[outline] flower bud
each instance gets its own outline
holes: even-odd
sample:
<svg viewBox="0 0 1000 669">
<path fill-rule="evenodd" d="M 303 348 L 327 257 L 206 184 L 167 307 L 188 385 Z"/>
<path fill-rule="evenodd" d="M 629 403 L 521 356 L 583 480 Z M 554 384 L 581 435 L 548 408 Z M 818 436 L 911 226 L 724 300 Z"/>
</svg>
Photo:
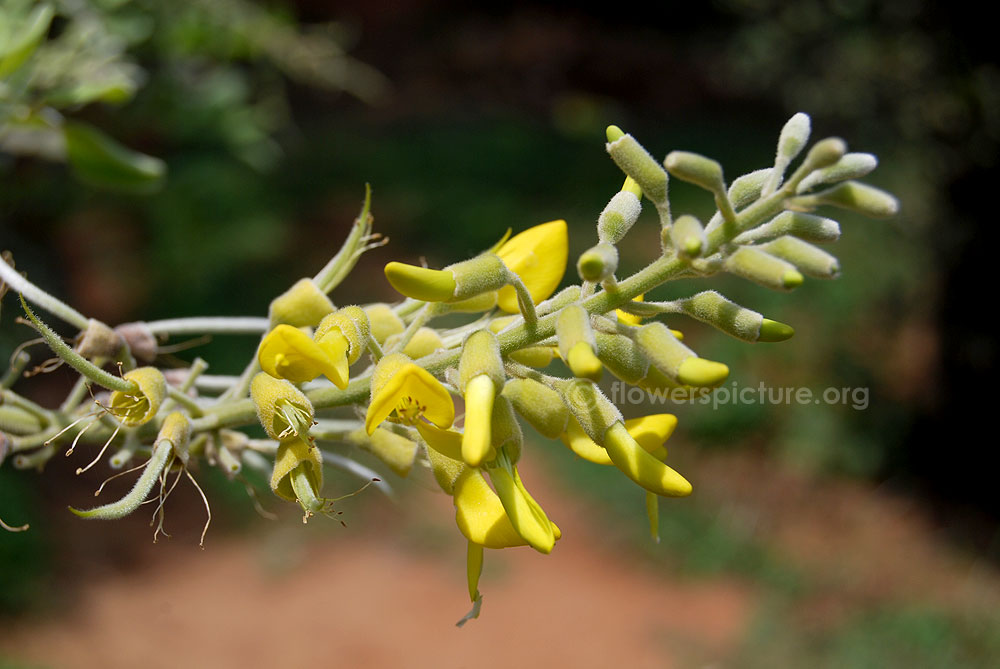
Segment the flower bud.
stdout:
<svg viewBox="0 0 1000 669">
<path fill-rule="evenodd" d="M 692 485 L 678 473 L 657 459 L 645 450 L 628 431 L 622 422 L 616 422 L 607 431 L 602 440 L 605 449 L 614 465 L 628 477 L 647 490 L 658 495 L 679 497 L 689 495 L 692 491 Z"/>
<path fill-rule="evenodd" d="M 597 226 L 598 237 L 601 242 L 616 244 L 624 237 L 638 219 L 641 209 L 639 194 L 623 189 L 613 196 L 599 216 Z"/>
<path fill-rule="evenodd" d="M 509 282 L 507 268 L 496 254 L 486 253 L 469 260 L 457 263 L 440 270 L 434 270 L 392 261 L 385 266 L 385 274 L 393 288 L 402 294 L 415 299 L 436 302 L 449 302 L 474 297 L 486 292 L 499 290 Z"/>
<path fill-rule="evenodd" d="M 352 305 L 340 309 L 324 317 L 317 328 L 313 338 L 321 347 L 331 346 L 339 352 L 341 345 L 330 336 L 338 331 L 348 342 L 347 359 L 349 364 L 356 362 L 367 347 L 368 339 L 370 335 L 370 325 L 368 317 L 362 308 Z"/>
<path fill-rule="evenodd" d="M 823 279 L 829 279 L 837 277 L 840 272 L 839 263 L 836 257 L 802 240 L 788 236 L 784 236 L 759 247 L 771 255 L 789 262 L 805 275 Z"/>
<path fill-rule="evenodd" d="M 158 343 L 157 338 L 151 331 L 146 323 L 140 322 L 120 324 L 113 329 L 121 337 L 128 346 L 131 353 L 137 360 L 146 363 L 152 362 L 157 357 Z"/>
<path fill-rule="evenodd" d="M 796 192 L 801 194 L 816 186 L 825 184 L 836 183 L 865 176 L 874 170 L 878 164 L 877 158 L 873 155 L 868 153 L 847 153 L 841 159 L 832 165 L 815 171 L 805 177 L 796 188 Z"/>
<path fill-rule="evenodd" d="M 271 302 L 269 312 L 271 323 L 275 325 L 282 323 L 296 327 L 315 326 L 328 314 L 336 309 L 328 297 L 315 283 L 312 279 L 304 278 L 297 282 L 290 288 Z"/>
<path fill-rule="evenodd" d="M 644 356 L 641 349 L 637 343 L 628 337 L 622 335 L 596 332 L 595 337 L 597 345 L 597 355 L 605 367 L 618 378 L 630 384 L 635 384 L 645 376 L 650 366 L 649 360 Z"/>
<path fill-rule="evenodd" d="M 609 126 L 607 133 L 608 141 L 606 148 L 613 160 L 625 174 L 633 179 L 639 186 L 646 197 L 656 205 L 665 205 L 667 201 L 667 190 L 668 178 L 667 174 L 645 149 L 630 135 L 624 133 L 615 126 Z"/>
<path fill-rule="evenodd" d="M 478 376 L 485 375 L 493 382 L 497 394 L 502 390 L 506 377 L 500 352 L 495 335 L 488 330 L 483 329 L 472 333 L 465 341 L 459 363 L 460 390 L 464 393 L 469 383 Z"/>
<path fill-rule="evenodd" d="M 800 168 L 808 174 L 815 170 L 827 167 L 834 164 L 842 158 L 846 152 L 847 148 L 846 143 L 838 137 L 824 139 L 814 144 L 807 154 Z"/>
<path fill-rule="evenodd" d="M 807 143 L 811 132 L 811 120 L 807 114 L 800 112 L 793 115 L 782 128 L 778 142 L 776 163 L 782 162 L 786 165 L 798 155 Z"/>
<path fill-rule="evenodd" d="M 733 240 L 738 244 L 745 244 L 772 239 L 786 235 L 790 235 L 811 243 L 827 243 L 836 241 L 840 236 L 840 227 L 837 221 L 831 219 L 795 211 L 785 211 L 764 224 L 758 227 L 743 233 Z"/>
<path fill-rule="evenodd" d="M 405 477 L 409 474 L 415 461 L 417 450 L 417 444 L 403 436 L 384 428 L 378 428 L 369 436 L 363 428 L 350 433 L 347 438 L 354 445 L 373 454 L 383 462 L 398 476 Z"/>
<path fill-rule="evenodd" d="M 575 376 L 591 379 L 596 381 L 600 379 L 602 368 L 600 361 L 595 354 L 596 344 L 588 312 L 581 306 L 577 304 L 568 306 L 562 310 L 556 323 L 556 332 L 561 356 Z"/>
<path fill-rule="evenodd" d="M 543 384 L 532 379 L 520 378 L 507 381 L 501 396 L 508 399 L 516 410 L 534 429 L 547 438 L 556 438 L 566 430 L 569 413 L 559 394 L 554 390 Z"/>
<path fill-rule="evenodd" d="M 394 334 L 398 334 L 405 331 L 405 324 L 393 310 L 389 305 L 382 303 L 378 303 L 366 306 L 364 310 L 369 320 L 371 334 L 379 344 L 385 343 L 388 337 Z"/>
<path fill-rule="evenodd" d="M 683 215 L 674 220 L 674 224 L 670 229 L 670 233 L 672 244 L 683 257 L 698 257 L 707 246 L 707 242 L 704 229 L 698 219 L 690 215 Z"/>
<path fill-rule="evenodd" d="M 610 243 L 602 242 L 584 252 L 579 258 L 577 265 L 578 273 L 582 279 L 596 283 L 613 276 L 617 269 L 618 261 L 618 249 Z"/>
<path fill-rule="evenodd" d="M 877 188 L 854 181 L 847 181 L 831 188 L 814 194 L 792 198 L 788 204 L 797 208 L 810 209 L 822 205 L 828 205 L 841 208 L 874 218 L 888 218 L 896 215 L 899 210 L 899 201 L 888 193 Z"/>
<path fill-rule="evenodd" d="M 515 464 L 519 461 L 523 444 L 523 434 L 520 424 L 517 419 L 512 402 L 502 395 L 495 398 L 491 419 L 491 441 L 492 451 L 498 453 L 503 450 L 511 463 Z"/>
<path fill-rule="evenodd" d="M 602 444 L 605 433 L 611 425 L 622 420 L 622 415 L 616 406 L 612 404 L 596 385 L 592 381 L 583 379 L 563 380 L 557 383 L 556 388 L 570 412 L 587 435 L 598 444 Z"/>
<path fill-rule="evenodd" d="M 144 424 L 155 416 L 167 394 L 167 384 L 163 375 L 158 369 L 151 367 L 141 367 L 126 373 L 123 378 L 136 384 L 137 390 L 132 393 L 121 391 L 115 391 L 111 394 L 109 411 L 126 427 L 134 427 Z"/>
<path fill-rule="evenodd" d="M 803 281 L 803 276 L 793 265 L 753 247 L 742 247 L 727 258 L 724 266 L 726 271 L 749 280 L 760 285 L 777 290 L 790 290 L 800 285 Z"/>
<path fill-rule="evenodd" d="M 771 175 L 772 168 L 765 168 L 740 176 L 733 181 L 728 190 L 728 196 L 734 208 L 738 210 L 743 208 L 755 201 L 761 196 L 763 187 Z"/>
<path fill-rule="evenodd" d="M 700 321 L 707 323 L 732 336 L 749 342 L 768 341 L 781 341 L 792 336 L 795 332 L 789 326 L 764 318 L 761 314 L 743 307 L 727 299 L 716 291 L 706 291 L 680 301 L 680 306 L 686 314 Z"/>
<path fill-rule="evenodd" d="M 402 351 L 403 354 L 413 359 L 418 359 L 434 352 L 444 346 L 443 341 L 437 331 L 431 328 L 425 327 L 421 327 L 414 334 Z M 387 348 L 393 348 L 400 337 L 400 333 L 389 337 L 385 343 Z"/>
<path fill-rule="evenodd" d="M 652 323 L 639 329 L 634 338 L 644 355 L 650 360 L 651 364 L 670 378 L 683 385 L 698 386 L 714 386 L 726 379 L 729 372 L 728 367 L 721 363 L 701 358 L 678 340 L 671 330 L 661 323 Z"/>
<path fill-rule="evenodd" d="M 491 291 L 469 298 L 448 303 L 448 311 L 458 313 L 479 313 L 490 310 L 497 305 L 498 299 L 498 292 Z"/>
<path fill-rule="evenodd" d="M 77 348 L 77 352 L 84 357 L 90 359 L 98 358 L 105 359 L 114 359 L 126 343 L 119 333 L 103 323 L 94 319 L 89 319 L 86 328 L 81 334 Z"/>
</svg>

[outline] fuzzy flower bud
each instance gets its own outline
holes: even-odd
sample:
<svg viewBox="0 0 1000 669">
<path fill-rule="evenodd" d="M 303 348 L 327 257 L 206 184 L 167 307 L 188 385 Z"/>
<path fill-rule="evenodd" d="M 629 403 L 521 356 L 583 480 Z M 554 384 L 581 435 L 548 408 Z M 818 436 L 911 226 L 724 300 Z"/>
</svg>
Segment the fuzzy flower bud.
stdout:
<svg viewBox="0 0 1000 669">
<path fill-rule="evenodd" d="M 560 396 L 556 391 L 541 383 L 532 379 L 521 378 L 508 381 L 503 390 L 502 397 L 508 399 L 516 410 L 534 429 L 547 438 L 556 438 L 566 430 L 568 415 L 568 411 Z"/>
<path fill-rule="evenodd" d="M 608 141 L 606 149 L 613 160 L 623 172 L 637 183 L 646 197 L 660 207 L 667 203 L 667 194 L 668 176 L 653 157 L 630 135 L 624 133 L 616 126 L 609 126 L 607 130 Z"/>
<path fill-rule="evenodd" d="M 595 354 L 596 344 L 589 314 L 582 306 L 577 304 L 568 306 L 562 310 L 556 323 L 556 332 L 561 356 L 575 376 L 590 379 L 597 381 L 601 376 L 602 367 L 600 361 Z"/>
<path fill-rule="evenodd" d="M 801 285 L 804 279 L 802 274 L 792 264 L 768 254 L 758 248 L 750 247 L 741 247 L 727 258 L 725 265 L 726 271 L 768 288 L 785 291 L 790 290 Z"/>
<path fill-rule="evenodd" d="M 728 367 L 724 364 L 700 358 L 690 349 L 679 341 L 663 323 L 651 323 L 639 329 L 635 336 L 635 340 L 643 354 L 653 365 L 670 378 L 684 385 L 701 386 L 713 386 L 725 380 L 729 372 Z"/>
<path fill-rule="evenodd" d="M 700 255 L 707 244 L 704 228 L 698 219 L 690 215 L 682 215 L 675 220 L 670 232 L 672 244 L 683 257 L 696 257 Z"/>
<path fill-rule="evenodd" d="M 405 324 L 393 310 L 389 305 L 382 303 L 378 303 L 366 306 L 364 310 L 369 320 L 371 334 L 379 344 L 385 343 L 388 338 L 395 334 L 399 334 L 405 331 Z"/>
<path fill-rule="evenodd" d="M 631 191 L 623 189 L 614 195 L 598 217 L 597 229 L 599 241 L 611 244 L 617 244 L 627 234 L 638 218 L 641 211 L 639 195 Z"/>
<path fill-rule="evenodd" d="M 584 252 L 579 258 L 577 265 L 578 273 L 583 280 L 594 282 L 600 282 L 614 275 L 618 264 L 618 249 L 610 243 L 602 242 Z"/>
<path fill-rule="evenodd" d="M 759 247 L 771 255 L 789 262 L 805 275 L 823 279 L 831 279 L 838 276 L 840 272 L 839 263 L 836 257 L 806 242 L 791 236 L 784 236 Z"/>
<path fill-rule="evenodd" d="M 822 205 L 830 205 L 858 213 L 873 218 L 888 218 L 896 215 L 899 210 L 899 201 L 888 193 L 872 186 L 854 181 L 847 181 L 831 188 L 814 194 L 797 197 L 790 200 L 789 205 L 797 208 L 810 209 Z"/>
<path fill-rule="evenodd" d="M 272 324 L 284 323 L 296 327 L 315 326 L 328 314 L 334 311 L 335 307 L 324 292 L 318 287 L 312 279 L 304 278 L 297 282 L 285 292 L 273 300 L 270 305 L 269 313 Z"/>
</svg>

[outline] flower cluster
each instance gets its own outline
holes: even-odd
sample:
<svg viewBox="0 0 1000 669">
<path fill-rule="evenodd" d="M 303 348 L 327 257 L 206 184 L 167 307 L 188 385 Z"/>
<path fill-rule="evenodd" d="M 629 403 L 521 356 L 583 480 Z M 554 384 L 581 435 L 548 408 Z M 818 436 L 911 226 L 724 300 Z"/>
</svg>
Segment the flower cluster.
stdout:
<svg viewBox="0 0 1000 669">
<path fill-rule="evenodd" d="M 390 261 L 383 270 L 390 285 L 405 298 L 393 304 L 336 306 L 330 298 L 364 252 L 382 243 L 372 232 L 369 196 L 343 247 L 316 276 L 300 280 L 272 301 L 267 318 L 186 318 L 110 327 L 87 318 L 24 279 L 8 261 L 0 262 L 0 279 L 24 299 L 82 330 L 71 347 L 23 304 L 29 319 L 58 357 L 79 372 L 79 381 L 58 410 L 45 409 L 10 389 L 28 360 L 19 350 L 2 382 L 0 460 L 10 452 L 16 467 L 42 467 L 60 442 L 94 443 L 119 444 L 108 464 L 119 469 L 142 453 L 150 455 L 133 490 L 121 501 L 77 513 L 84 517 L 118 517 L 136 509 L 159 479 L 161 527 L 166 475 L 173 467 L 193 480 L 190 471 L 200 460 L 237 478 L 244 466 L 266 471 L 274 495 L 299 504 L 306 515 L 334 513 L 332 500 L 322 496 L 324 466 L 340 467 L 389 489 L 380 475 L 351 458 L 349 448 L 369 451 L 400 477 L 425 468 L 454 502 L 456 526 L 467 541 L 467 583 L 475 617 L 480 607 L 479 581 L 485 550 L 525 546 L 549 554 L 562 532 L 528 490 L 519 468 L 522 451 L 537 439 L 523 434 L 524 423 L 545 439 L 561 442 L 577 457 L 617 469 L 644 492 L 652 536 L 658 535 L 658 498 L 690 495 L 693 486 L 667 463 L 665 443 L 678 425 L 673 414 L 657 414 L 627 419 L 599 388 L 605 373 L 644 389 L 709 391 L 727 379 L 728 366 L 699 356 L 658 316 L 690 317 L 746 342 L 778 342 L 792 337 L 793 329 L 709 290 L 667 302 L 645 298 L 664 283 L 727 272 L 775 290 L 792 290 L 808 277 L 834 278 L 840 270 L 836 259 L 816 245 L 837 240 L 839 223 L 811 213 L 818 206 L 838 207 L 877 217 L 893 215 L 899 205 L 891 195 L 855 181 L 876 167 L 873 155 L 847 152 L 844 142 L 833 137 L 815 143 L 789 175 L 789 166 L 805 150 L 810 132 L 809 117 L 798 113 L 782 128 L 774 164 L 726 183 L 719 163 L 694 153 L 676 151 L 657 162 L 632 136 L 611 125 L 605 149 L 626 177 L 597 218 L 596 241 L 575 263 L 580 281 L 561 289 L 569 257 L 567 224 L 562 219 L 529 227 L 476 256 L 438 269 Z M 158 337 L 193 333 L 259 332 L 261 344 L 241 376 L 209 376 L 200 358 L 185 370 L 165 370 L 157 364 Z M 645 200 L 655 212 L 661 246 L 644 269 L 628 277 L 618 277 L 619 244 L 639 219 Z M 696 184 L 711 195 L 718 211 L 707 221 L 671 213 L 668 190 L 670 177 Z M 93 409 L 83 401 L 92 385 L 114 391 Z M 258 422 L 268 437 L 258 440 L 237 429 Z M 466 314 L 459 326 L 434 326 L 437 318 Z M 323 444 L 340 444 L 349 455 L 324 450 Z M 101 369 L 110 363 L 122 370 L 116 375 Z"/>
</svg>

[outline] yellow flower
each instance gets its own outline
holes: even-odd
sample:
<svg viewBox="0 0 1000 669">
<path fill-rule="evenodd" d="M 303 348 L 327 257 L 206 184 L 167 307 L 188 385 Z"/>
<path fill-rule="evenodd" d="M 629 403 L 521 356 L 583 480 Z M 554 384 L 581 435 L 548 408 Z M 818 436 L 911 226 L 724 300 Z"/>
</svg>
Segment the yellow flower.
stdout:
<svg viewBox="0 0 1000 669">
<path fill-rule="evenodd" d="M 501 245 L 496 252 L 507 267 L 521 278 L 536 303 L 547 298 L 555 291 L 564 275 L 568 256 L 568 239 L 567 226 L 565 220 L 557 220 L 535 226 L 516 235 Z M 519 309 L 516 293 L 513 287 L 507 286 L 500 289 L 498 296 L 498 304 L 501 309 L 509 313 L 517 313 Z"/>
<path fill-rule="evenodd" d="M 263 370 L 273 377 L 286 379 L 295 383 L 303 383 L 314 379 L 321 374 L 325 376 L 340 389 L 346 388 L 349 375 L 347 354 L 349 347 L 348 339 L 338 330 L 332 330 L 319 341 L 314 340 L 301 330 L 286 324 L 280 324 L 270 331 L 263 340 L 258 351 L 258 360 Z"/>
<path fill-rule="evenodd" d="M 435 377 L 402 354 L 391 354 L 382 358 L 377 365 L 372 378 L 372 398 L 366 414 L 366 430 L 369 435 L 373 434 L 376 428 L 394 412 L 400 421 L 416 425 L 421 416 L 440 428 L 449 428 L 454 420 L 454 406 L 450 394 Z"/>
<path fill-rule="evenodd" d="M 645 450 L 661 461 L 666 457 L 666 450 L 663 445 L 676 427 L 677 419 L 673 414 L 655 414 L 625 421 L 626 430 L 639 444 Z M 567 428 L 560 438 L 572 451 L 582 458 L 597 464 L 609 465 L 613 464 L 606 450 L 589 438 L 577 420 L 571 417 Z"/>
</svg>

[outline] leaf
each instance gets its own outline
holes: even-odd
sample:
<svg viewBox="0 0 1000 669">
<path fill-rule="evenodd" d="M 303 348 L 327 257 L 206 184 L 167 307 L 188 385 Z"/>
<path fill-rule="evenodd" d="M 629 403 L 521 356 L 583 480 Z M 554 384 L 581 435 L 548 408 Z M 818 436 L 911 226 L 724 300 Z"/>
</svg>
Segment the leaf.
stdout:
<svg viewBox="0 0 1000 669">
<path fill-rule="evenodd" d="M 127 148 L 92 126 L 76 122 L 66 122 L 63 129 L 66 142 L 67 159 L 77 177 L 89 184 L 112 189 L 146 193 L 156 190 L 161 186 L 166 172 L 166 165 L 162 160 Z"/>
<path fill-rule="evenodd" d="M 0 38 L 7 38 L 0 41 L 0 78 L 4 78 L 18 69 L 27 61 L 47 33 L 52 19 L 54 15 L 54 11 L 51 5 L 44 3 L 36 6 L 32 12 L 21 21 L 12 21 L 7 27 L 6 35 L 0 34 Z"/>
</svg>

